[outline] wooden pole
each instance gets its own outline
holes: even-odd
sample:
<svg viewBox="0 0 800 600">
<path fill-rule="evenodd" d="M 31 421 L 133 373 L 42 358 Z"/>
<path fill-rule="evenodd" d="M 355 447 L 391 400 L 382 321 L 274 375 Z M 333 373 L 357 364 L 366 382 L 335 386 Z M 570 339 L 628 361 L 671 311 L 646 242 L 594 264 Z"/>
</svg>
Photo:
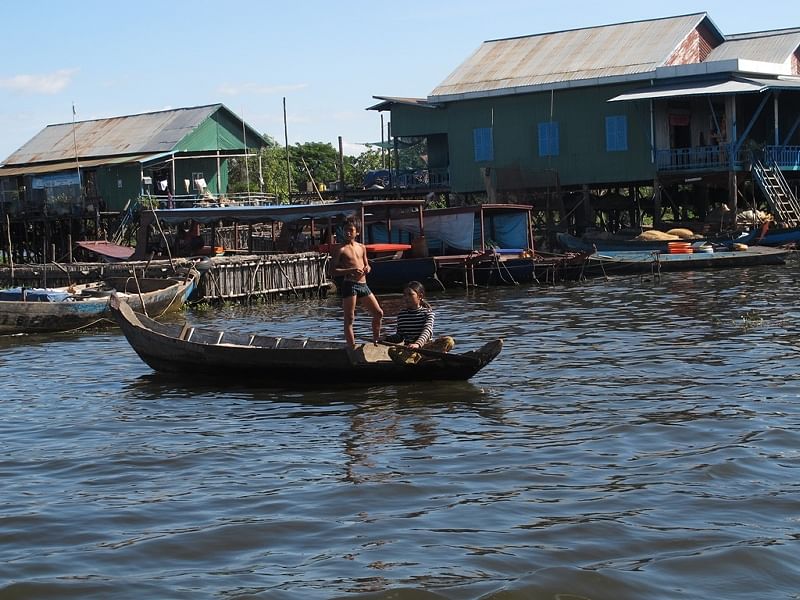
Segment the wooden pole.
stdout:
<svg viewBox="0 0 800 600">
<path fill-rule="evenodd" d="M 286 99 L 284 96 L 283 101 L 283 113 L 284 123 L 285 145 L 286 156 L 287 176 L 287 198 L 289 203 L 291 203 L 291 175 L 290 160 L 288 140 L 288 133 L 286 111 Z"/>
<path fill-rule="evenodd" d="M 10 218 L 8 214 L 6 214 L 7 237 L 8 245 L 8 255 L 10 267 L 11 284 L 13 287 L 14 279 L 14 265 L 13 250 L 11 233 Z"/>
<path fill-rule="evenodd" d="M 247 197 L 249 201 L 251 198 L 250 186 L 249 175 L 249 159 L 247 145 L 246 127 L 244 119 L 244 112 L 242 109 L 242 120 L 243 140 L 245 160 L 245 165 L 247 188 Z"/>
<path fill-rule="evenodd" d="M 343 156 L 343 141 L 341 136 L 338 136 L 339 152 L 339 184 L 340 196 L 342 199 L 344 198 L 345 182 L 344 163 Z"/>
<path fill-rule="evenodd" d="M 323 198 L 315 181 L 313 176 L 310 171 L 304 158 L 301 155 L 301 160 L 306 171 L 317 194 L 319 200 L 322 202 Z"/>
<path fill-rule="evenodd" d="M 385 133 L 384 118 L 383 114 L 380 115 L 381 123 L 381 156 L 382 168 L 385 169 L 386 167 L 386 149 L 384 148 L 385 142 L 384 131 Z"/>
</svg>

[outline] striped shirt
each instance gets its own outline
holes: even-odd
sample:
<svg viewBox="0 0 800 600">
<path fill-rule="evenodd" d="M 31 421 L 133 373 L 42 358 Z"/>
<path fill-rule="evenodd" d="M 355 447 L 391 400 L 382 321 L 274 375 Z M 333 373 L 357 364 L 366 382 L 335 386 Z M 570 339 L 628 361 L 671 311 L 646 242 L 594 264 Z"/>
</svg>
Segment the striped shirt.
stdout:
<svg viewBox="0 0 800 600">
<path fill-rule="evenodd" d="M 389 336 L 388 340 L 395 342 L 402 342 L 407 344 L 416 343 L 421 346 L 430 341 L 433 335 L 434 313 L 432 309 L 421 306 L 416 309 L 402 309 L 397 316 L 397 329 L 396 334 Z"/>
</svg>

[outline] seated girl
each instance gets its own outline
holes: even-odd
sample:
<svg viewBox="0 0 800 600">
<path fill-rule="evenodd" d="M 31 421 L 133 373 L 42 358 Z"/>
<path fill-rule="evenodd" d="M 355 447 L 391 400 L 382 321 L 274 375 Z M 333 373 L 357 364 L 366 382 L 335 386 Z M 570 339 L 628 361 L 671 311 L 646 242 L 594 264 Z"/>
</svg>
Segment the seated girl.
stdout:
<svg viewBox="0 0 800 600">
<path fill-rule="evenodd" d="M 397 314 L 397 322 L 396 333 L 385 338 L 386 341 L 401 344 L 410 349 L 423 348 L 443 352 L 449 351 L 454 345 L 454 341 L 449 336 L 432 341 L 435 314 L 431 307 L 425 299 L 425 288 L 419 281 L 411 281 L 404 287 L 403 294 L 404 308 Z"/>
</svg>

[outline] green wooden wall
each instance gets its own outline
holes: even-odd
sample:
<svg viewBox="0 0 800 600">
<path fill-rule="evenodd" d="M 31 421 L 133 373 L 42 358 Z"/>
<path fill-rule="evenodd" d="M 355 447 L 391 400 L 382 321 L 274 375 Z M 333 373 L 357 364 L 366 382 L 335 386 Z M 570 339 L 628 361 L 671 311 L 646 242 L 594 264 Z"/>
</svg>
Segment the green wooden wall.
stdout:
<svg viewBox="0 0 800 600">
<path fill-rule="evenodd" d="M 263 138 L 251 129 L 247 127 L 246 138 L 240 121 L 234 118 L 232 114 L 225 110 L 217 110 L 191 133 L 183 138 L 173 149 L 177 152 L 196 152 L 222 150 L 236 150 L 245 148 L 245 141 L 248 148 L 261 148 L 264 144 Z"/>
<path fill-rule="evenodd" d="M 141 173 L 139 165 L 115 165 L 96 168 L 96 180 L 97 193 L 104 199 L 107 211 L 121 211 L 128 200 L 138 198 L 141 192 Z"/>
<path fill-rule="evenodd" d="M 392 134 L 400 136 L 422 136 L 443 133 L 447 135 L 451 188 L 457 192 L 483 191 L 484 187 L 480 167 L 518 167 L 523 170 L 540 171 L 553 168 L 558 171 L 562 186 L 571 186 L 652 181 L 656 171 L 651 159 L 649 102 L 606 102 L 610 98 L 632 88 L 628 85 L 560 90 L 546 92 L 452 102 L 440 109 L 434 109 L 397 105 L 392 108 Z M 619 115 L 627 116 L 627 151 L 606 151 L 605 117 Z M 559 155 L 550 157 L 539 157 L 538 124 L 551 120 L 551 108 L 552 118 L 559 125 Z M 495 160 L 484 162 L 475 162 L 473 142 L 473 129 L 492 126 Z"/>
</svg>

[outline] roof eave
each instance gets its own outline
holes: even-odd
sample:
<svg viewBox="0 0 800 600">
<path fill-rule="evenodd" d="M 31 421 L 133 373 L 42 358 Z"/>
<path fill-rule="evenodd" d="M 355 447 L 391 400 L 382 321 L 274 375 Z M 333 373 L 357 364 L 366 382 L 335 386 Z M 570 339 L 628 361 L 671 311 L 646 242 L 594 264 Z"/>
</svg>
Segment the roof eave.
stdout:
<svg viewBox="0 0 800 600">
<path fill-rule="evenodd" d="M 372 96 L 376 99 L 381 100 L 379 103 L 366 108 L 366 110 L 385 111 L 389 110 L 396 105 L 410 106 L 419 108 L 432 109 L 437 109 L 442 107 L 436 102 L 432 102 L 428 99 L 424 98 L 409 98 L 378 96 Z"/>
</svg>

